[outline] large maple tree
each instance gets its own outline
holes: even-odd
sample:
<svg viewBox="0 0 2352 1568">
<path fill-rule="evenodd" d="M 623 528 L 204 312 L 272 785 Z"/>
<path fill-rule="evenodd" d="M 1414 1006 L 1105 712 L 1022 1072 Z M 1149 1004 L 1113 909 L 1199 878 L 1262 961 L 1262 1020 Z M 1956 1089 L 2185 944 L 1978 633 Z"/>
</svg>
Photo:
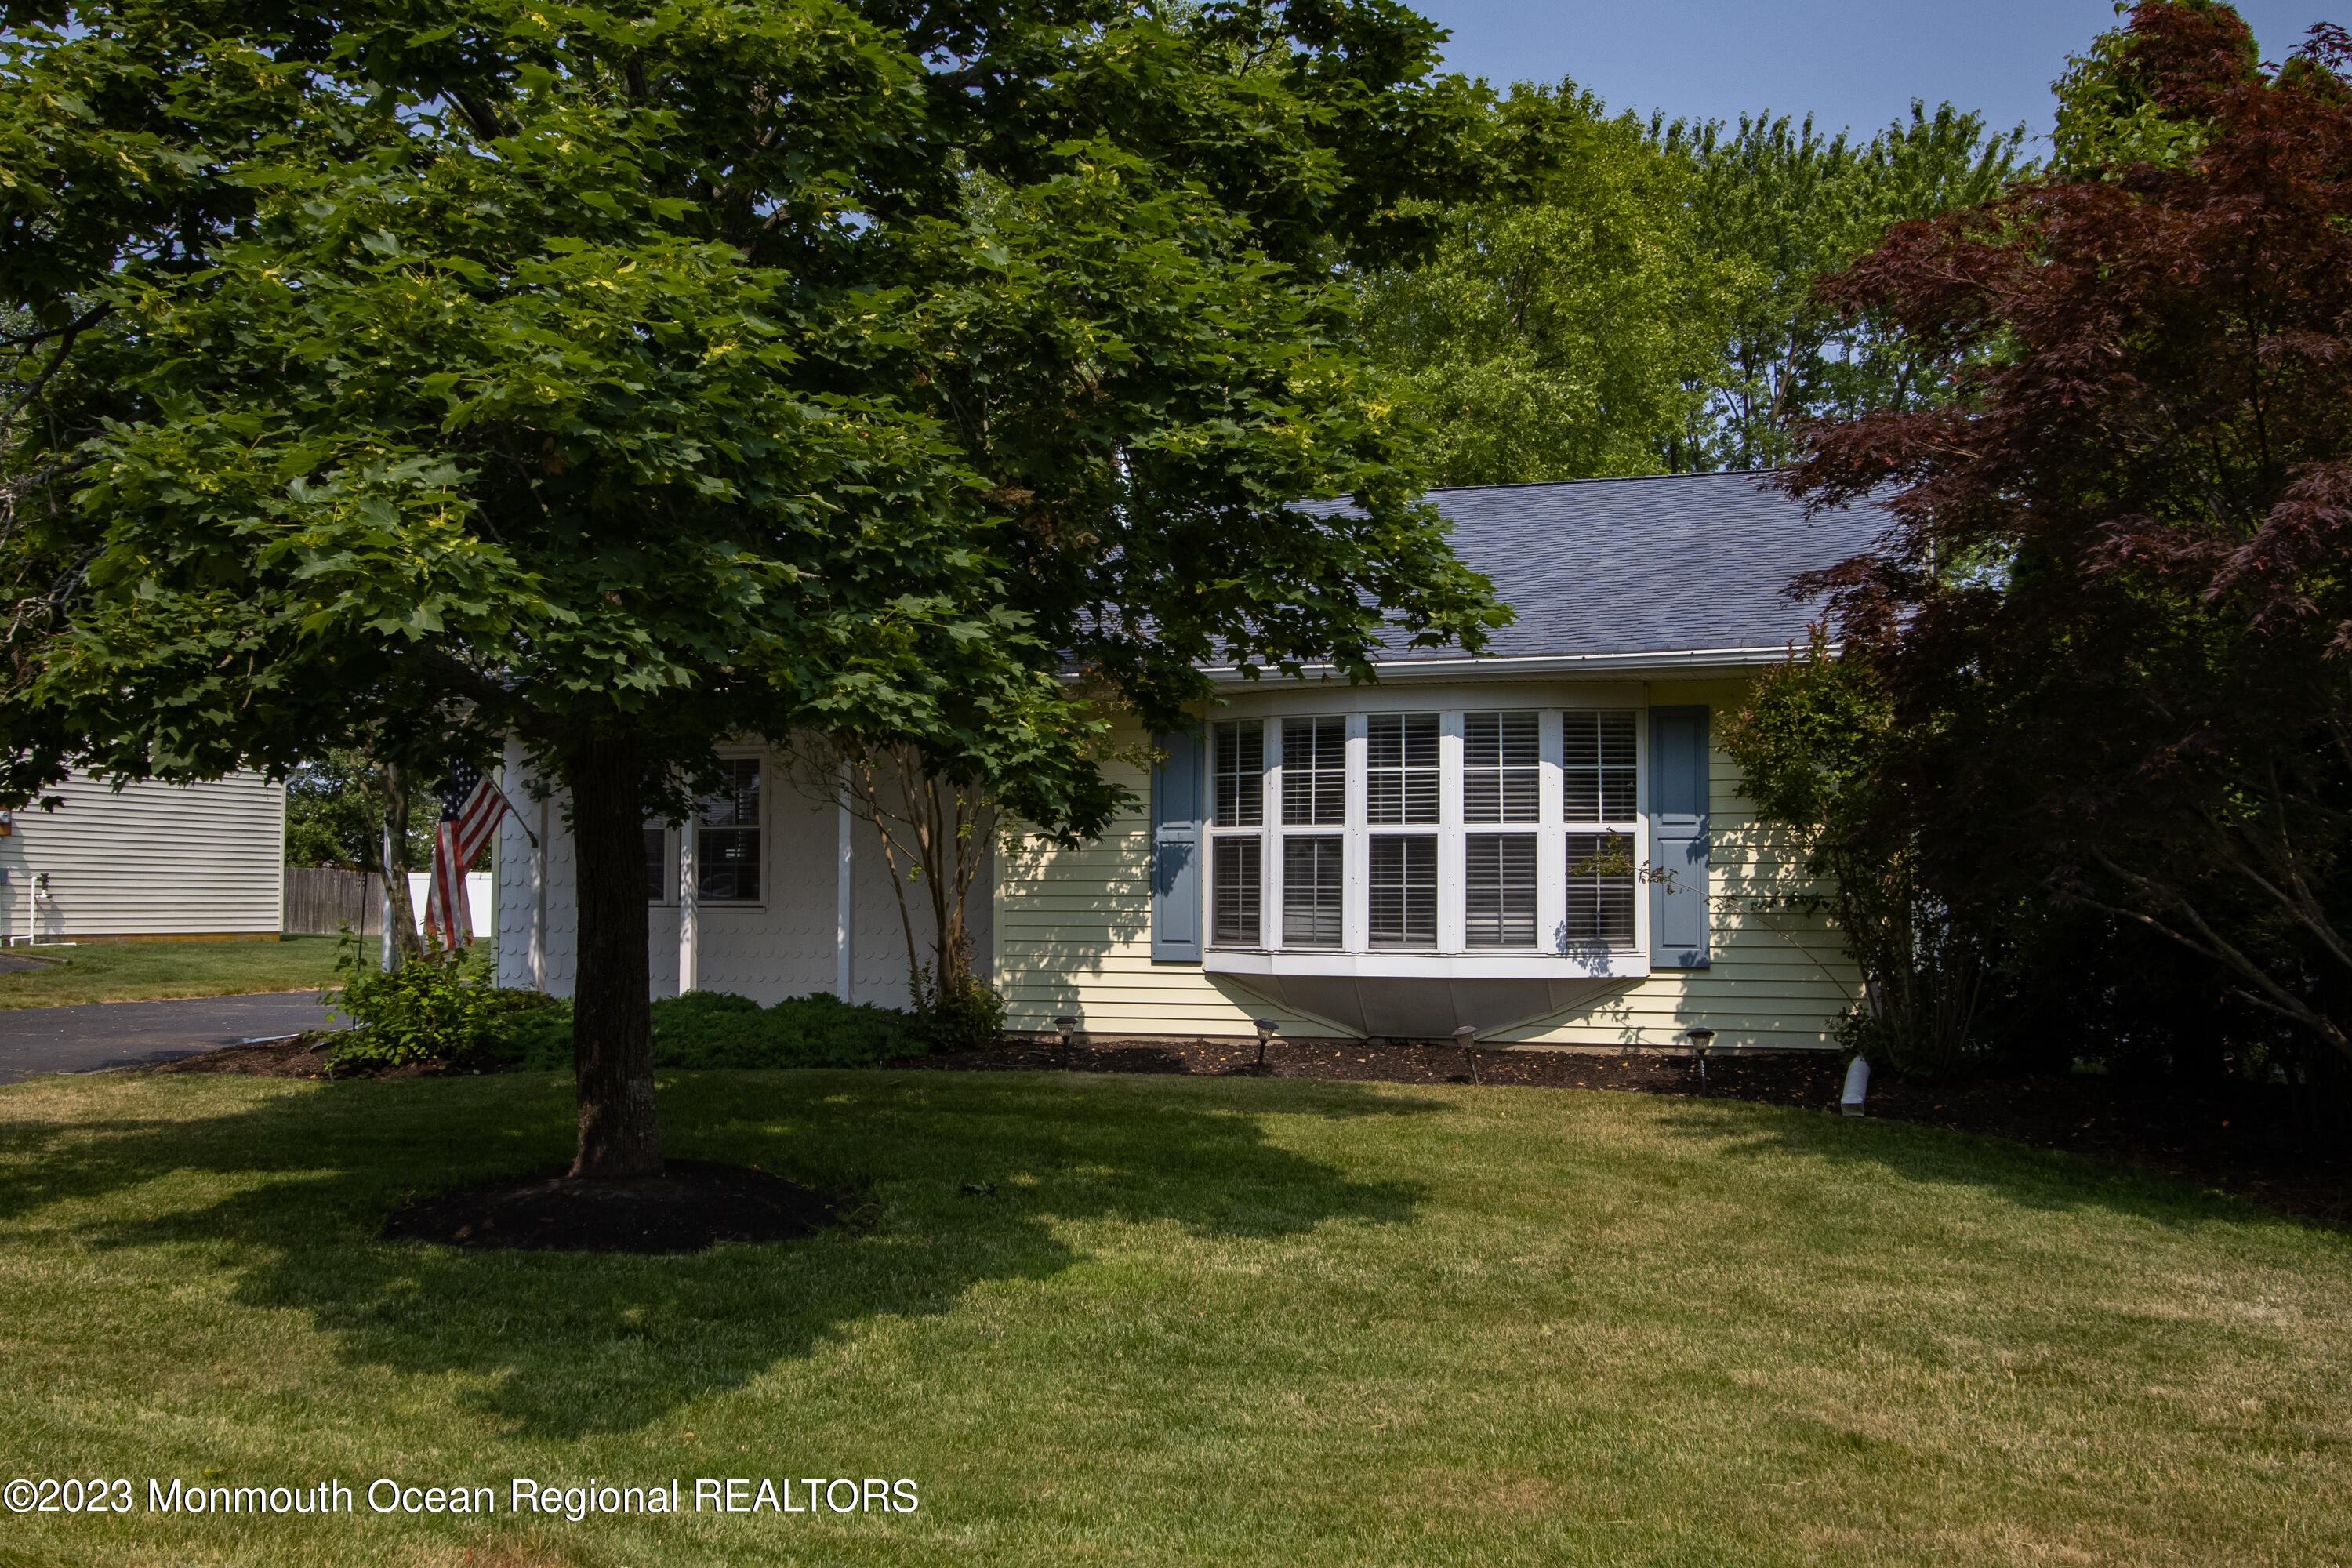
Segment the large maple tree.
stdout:
<svg viewBox="0 0 2352 1568">
<path fill-rule="evenodd" d="M 1095 832 L 1121 801 L 1095 766 L 1104 697 L 1169 725 L 1201 691 L 1196 659 L 1363 669 L 1383 634 L 1475 643 L 1502 612 L 1449 552 L 1341 335 L 1333 257 L 1381 258 L 1425 239 L 1398 201 L 1474 166 L 1427 22 L 1383 0 L 1163 8 L 1101 0 L 629 0 L 575 5 L 484 0 L 7 0 L 0 39 L 0 260 L 8 520 L 0 555 L 14 603 L 0 729 L 0 794 L 34 795 L 65 770 L 178 779 L 292 763 L 360 735 L 410 754 L 488 750 L 511 733 L 566 790 L 579 866 L 579 1174 L 656 1170 L 640 829 L 649 815 L 682 816 L 720 740 L 802 731 L 905 748 L 1057 837 Z"/>
</svg>

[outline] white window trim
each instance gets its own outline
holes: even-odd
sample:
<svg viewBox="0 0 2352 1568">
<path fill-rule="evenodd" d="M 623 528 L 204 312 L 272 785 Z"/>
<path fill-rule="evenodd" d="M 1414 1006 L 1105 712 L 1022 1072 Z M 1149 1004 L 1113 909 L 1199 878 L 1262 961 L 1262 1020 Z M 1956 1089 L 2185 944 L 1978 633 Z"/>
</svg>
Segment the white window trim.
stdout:
<svg viewBox="0 0 2352 1568">
<path fill-rule="evenodd" d="M 721 900 L 702 897 L 698 890 L 692 902 L 701 916 L 765 912 L 772 882 L 772 806 L 774 771 L 772 755 L 760 748 L 722 748 L 716 753 L 720 761 L 753 760 L 760 767 L 760 804 L 758 816 L 760 899 L 752 900 Z M 677 874 L 671 880 L 682 896 L 689 868 L 683 845 L 675 843 L 683 834 L 700 830 L 698 805 L 695 816 L 672 834 L 675 847 L 671 859 Z M 698 861 L 698 843 L 695 858 Z"/>
<path fill-rule="evenodd" d="M 678 861 L 678 833 L 667 823 L 656 820 L 646 824 L 647 830 L 659 830 L 664 836 L 662 872 L 656 883 L 665 889 L 659 897 L 647 900 L 647 909 L 673 909 L 678 906 L 682 888 Z"/>
<path fill-rule="evenodd" d="M 1636 879 L 1633 947 L 1560 952 L 1566 909 L 1565 843 L 1570 834 L 1628 833 L 1636 867 L 1650 864 L 1649 721 L 1646 700 L 1613 691 L 1574 696 L 1470 689 L 1444 692 L 1360 694 L 1346 713 L 1346 812 L 1343 825 L 1290 825 L 1282 818 L 1284 721 L 1339 716 L 1328 706 L 1239 714 L 1217 721 L 1259 724 L 1262 764 L 1259 826 L 1230 828 L 1209 821 L 1200 888 L 1205 967 L 1223 973 L 1452 977 L 1646 975 L 1651 953 L 1650 901 Z M 1533 824 L 1468 824 L 1464 821 L 1463 761 L 1465 712 L 1531 710 L 1538 714 L 1538 820 Z M 1538 841 L 1537 942 L 1528 948 L 1470 948 L 1465 942 L 1465 837 L 1471 833 L 1525 833 Z M 1370 717 L 1374 713 L 1432 713 L 1439 715 L 1440 808 L 1436 825 L 1370 825 L 1367 819 Z M 1629 710 L 1634 718 L 1635 815 L 1630 822 L 1565 822 L 1564 711 Z M 1431 835 L 1438 840 L 1438 939 L 1433 948 L 1371 948 L 1369 940 L 1370 840 L 1381 835 Z M 1345 868 L 1340 948 L 1287 948 L 1283 940 L 1284 841 L 1288 836 L 1342 837 Z M 1219 945 L 1214 927 L 1216 838 L 1254 837 L 1259 841 L 1259 921 L 1255 946 Z"/>
</svg>

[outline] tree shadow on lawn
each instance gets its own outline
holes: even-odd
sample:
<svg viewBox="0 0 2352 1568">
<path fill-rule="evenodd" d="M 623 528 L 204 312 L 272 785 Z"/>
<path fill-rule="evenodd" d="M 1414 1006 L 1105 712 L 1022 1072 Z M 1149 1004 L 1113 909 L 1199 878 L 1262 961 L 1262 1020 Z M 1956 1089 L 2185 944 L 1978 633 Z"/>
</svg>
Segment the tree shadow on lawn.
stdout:
<svg viewBox="0 0 2352 1568">
<path fill-rule="evenodd" d="M 569 1080 L 464 1079 L 341 1084 L 270 1098 L 215 1119 L 10 1125 L 16 1159 L 40 1151 L 0 1204 L 0 1222 L 57 1201 L 194 1180 L 212 1202 L 155 1217 L 91 1223 L 79 1237 L 93 1247 L 184 1247 L 205 1267 L 237 1270 L 236 1305 L 307 1312 L 350 1364 L 464 1380 L 457 1399 L 509 1435 L 569 1438 L 640 1428 L 689 1400 L 742 1385 L 781 1361 L 807 1355 L 860 1319 L 943 1314 L 976 1285 L 1047 1279 L 1086 1258 L 1054 1233 L 1063 1221 L 1172 1222 L 1197 1236 L 1272 1239 L 1338 1221 L 1392 1225 L 1411 1219 L 1425 1191 L 1413 1182 L 1364 1181 L 1269 1142 L 1258 1114 L 1407 1117 L 1446 1107 L 1350 1085 L 1209 1084 L 1173 1094 L 1035 1075 L 715 1073 L 663 1076 L 660 1100 L 670 1153 L 747 1164 L 845 1195 L 850 1222 L 805 1240 L 665 1256 L 470 1250 L 379 1238 L 390 1212 L 437 1191 L 559 1167 L 570 1154 L 572 1102 Z"/>
<path fill-rule="evenodd" d="M 2091 1206 L 2176 1229 L 2218 1221 L 2242 1225 L 2254 1220 L 2290 1225 L 2316 1223 L 2197 1184 L 2186 1178 L 1988 1134 L 1886 1119 L 1853 1118 L 1817 1110 L 1726 1100 L 1677 1101 L 1662 1118 L 1665 1131 L 1682 1139 L 1708 1142 L 1726 1158 L 1752 1159 L 1773 1153 L 1799 1154 L 1846 1168 L 1873 1166 L 1913 1183 L 1980 1188 L 2024 1209 L 2073 1213 Z"/>
</svg>

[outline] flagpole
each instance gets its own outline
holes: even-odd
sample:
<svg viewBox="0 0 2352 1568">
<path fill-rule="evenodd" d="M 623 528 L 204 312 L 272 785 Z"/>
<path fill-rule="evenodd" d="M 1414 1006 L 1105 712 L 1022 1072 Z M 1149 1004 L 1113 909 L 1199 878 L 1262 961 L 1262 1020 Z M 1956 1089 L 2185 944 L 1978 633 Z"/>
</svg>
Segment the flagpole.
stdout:
<svg viewBox="0 0 2352 1568">
<path fill-rule="evenodd" d="M 494 783 L 492 786 L 513 816 L 518 826 L 525 834 L 535 852 L 540 847 L 539 838 L 532 832 L 522 811 L 504 791 L 502 785 Z"/>
</svg>

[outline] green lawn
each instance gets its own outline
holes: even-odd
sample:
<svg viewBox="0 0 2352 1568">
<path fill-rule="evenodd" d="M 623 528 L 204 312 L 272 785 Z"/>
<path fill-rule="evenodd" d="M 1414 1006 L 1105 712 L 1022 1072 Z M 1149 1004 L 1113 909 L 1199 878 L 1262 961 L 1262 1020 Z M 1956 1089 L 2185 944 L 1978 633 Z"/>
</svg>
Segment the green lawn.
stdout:
<svg viewBox="0 0 2352 1568">
<path fill-rule="evenodd" d="M 498 1487 L 494 1518 L 0 1515 L 0 1563 L 759 1564 L 2344 1563 L 2352 1552 L 2352 1239 L 2062 1156 L 1906 1126 L 1735 1103 L 1541 1090 L 1051 1075 L 711 1073 L 663 1079 L 670 1149 L 856 1189 L 864 1224 L 802 1243 L 658 1258 L 479 1254 L 374 1239 L 385 1213 L 414 1193 L 558 1163 L 572 1137 L 569 1084 L 543 1077 L 331 1084 L 183 1077 L 39 1079 L 0 1089 L 0 1414 L 7 1476 L 129 1476 L 255 1486 L 394 1479 Z M 913 1479 L 919 1512 L 544 1519 L 509 1514 L 511 1477 L 579 1485 L 707 1477 Z"/>
<path fill-rule="evenodd" d="M 270 942 L 153 942 L 93 943 L 6 950 L 66 961 L 40 971 L 0 973 L 0 1010 L 107 1001 L 140 1000 L 321 989 L 339 984 L 334 969 L 338 938 L 308 935 Z M 380 943 L 371 937 L 365 944 L 372 959 Z"/>
</svg>

